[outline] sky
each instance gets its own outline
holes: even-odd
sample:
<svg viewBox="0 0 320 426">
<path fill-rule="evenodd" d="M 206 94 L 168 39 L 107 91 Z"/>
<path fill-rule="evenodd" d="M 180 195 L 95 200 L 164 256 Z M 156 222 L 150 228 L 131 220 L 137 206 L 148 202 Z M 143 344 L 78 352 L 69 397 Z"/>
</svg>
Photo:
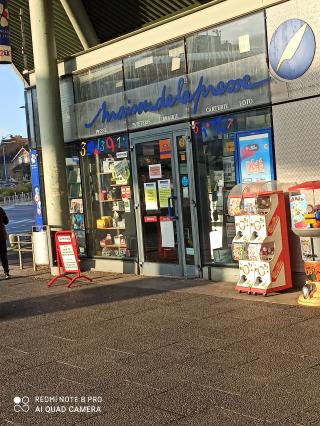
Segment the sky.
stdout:
<svg viewBox="0 0 320 426">
<path fill-rule="evenodd" d="M 19 107 L 25 104 L 24 97 L 24 86 L 22 81 L 11 66 L 11 65 L 0 64 L 0 85 L 1 89 L 0 94 L 0 140 L 9 134 L 16 135 L 20 135 L 27 138 L 27 132 L 25 114 L 25 109 Z"/>
</svg>

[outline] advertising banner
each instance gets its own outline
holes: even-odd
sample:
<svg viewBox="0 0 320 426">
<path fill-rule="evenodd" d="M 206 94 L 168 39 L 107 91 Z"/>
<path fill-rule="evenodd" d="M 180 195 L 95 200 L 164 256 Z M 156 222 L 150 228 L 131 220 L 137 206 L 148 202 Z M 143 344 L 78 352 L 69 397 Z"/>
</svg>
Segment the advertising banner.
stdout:
<svg viewBox="0 0 320 426">
<path fill-rule="evenodd" d="M 270 129 L 263 130 L 248 132 L 239 132 L 237 135 L 238 180 L 239 183 L 269 181 L 274 179 L 273 155 L 272 150 L 272 141 Z"/>
<path fill-rule="evenodd" d="M 35 226 L 43 226 L 42 208 L 41 203 L 40 186 L 39 171 L 38 154 L 36 150 L 31 150 L 30 153 L 31 180 L 32 184 L 32 189 L 34 205 L 35 213 Z"/>
<path fill-rule="evenodd" d="M 0 0 L 0 64 L 8 64 L 12 62 L 11 51 L 9 32 L 9 22 L 8 1 L 6 0 Z"/>
</svg>

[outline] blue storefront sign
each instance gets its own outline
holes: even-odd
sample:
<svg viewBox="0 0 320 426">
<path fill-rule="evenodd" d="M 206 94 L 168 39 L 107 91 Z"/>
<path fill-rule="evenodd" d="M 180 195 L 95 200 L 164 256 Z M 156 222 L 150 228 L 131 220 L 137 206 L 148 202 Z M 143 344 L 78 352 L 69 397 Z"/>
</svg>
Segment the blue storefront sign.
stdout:
<svg viewBox="0 0 320 426">
<path fill-rule="evenodd" d="M 43 226 L 42 208 L 41 201 L 40 186 L 39 171 L 38 154 L 36 150 L 31 150 L 30 153 L 31 180 L 32 184 L 32 189 L 34 205 L 35 219 L 35 226 Z"/>
<path fill-rule="evenodd" d="M 0 64 L 8 64 L 12 62 L 11 53 L 10 39 L 9 34 L 9 13 L 7 5 L 9 1 L 5 0 L 0 0 Z"/>
<path fill-rule="evenodd" d="M 265 181 L 270 181 L 274 179 L 274 172 L 273 155 L 271 131 L 270 129 L 261 129 L 261 130 L 246 132 L 238 132 L 236 136 L 236 165 L 237 179 L 238 183 L 247 183 Z"/>
<path fill-rule="evenodd" d="M 90 120 L 84 124 L 85 128 L 90 129 L 98 121 L 103 125 L 112 121 L 122 120 L 131 116 L 151 112 L 157 112 L 164 109 L 170 108 L 176 105 L 191 105 L 192 114 L 196 116 L 200 100 L 209 97 L 216 97 L 228 94 L 237 93 L 241 91 L 249 91 L 264 86 L 270 82 L 270 76 L 257 81 L 253 81 L 250 75 L 246 74 L 243 77 L 226 81 L 219 81 L 216 85 L 210 84 L 205 84 L 203 76 L 200 77 L 197 86 L 194 91 L 190 91 L 183 78 L 179 78 L 177 86 L 173 93 L 170 92 L 165 84 L 162 87 L 160 95 L 156 100 L 147 99 L 132 103 L 129 98 L 126 105 L 121 105 L 117 111 L 109 110 L 107 103 L 103 101 L 98 109 Z"/>
</svg>

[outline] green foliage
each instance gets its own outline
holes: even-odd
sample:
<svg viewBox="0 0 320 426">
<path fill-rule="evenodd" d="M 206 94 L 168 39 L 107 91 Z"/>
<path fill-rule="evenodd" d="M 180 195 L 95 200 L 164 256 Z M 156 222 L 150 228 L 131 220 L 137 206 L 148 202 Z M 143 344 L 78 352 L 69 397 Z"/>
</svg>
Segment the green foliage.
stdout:
<svg viewBox="0 0 320 426">
<path fill-rule="evenodd" d="M 18 185 L 18 186 L 14 188 L 10 188 L 0 187 L 0 199 L 7 196 L 12 196 L 16 194 L 27 193 L 33 192 L 32 191 L 32 187 L 30 182 L 25 182 L 27 183 L 22 183 Z"/>
</svg>

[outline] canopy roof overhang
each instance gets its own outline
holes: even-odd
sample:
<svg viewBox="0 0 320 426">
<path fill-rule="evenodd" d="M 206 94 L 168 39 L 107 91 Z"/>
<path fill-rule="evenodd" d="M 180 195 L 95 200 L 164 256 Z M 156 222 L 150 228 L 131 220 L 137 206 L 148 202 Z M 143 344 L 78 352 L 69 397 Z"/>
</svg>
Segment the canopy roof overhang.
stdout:
<svg viewBox="0 0 320 426">
<path fill-rule="evenodd" d="M 154 25 L 160 24 L 165 20 L 174 19 L 186 13 L 191 13 L 197 8 L 206 7 L 224 0 L 92 0 L 88 1 L 78 0 L 52 0 L 53 4 L 57 54 L 58 61 L 62 60 L 102 43 L 107 42 L 138 30 L 142 30 Z M 10 34 L 13 60 L 13 64 L 21 76 L 28 82 L 28 71 L 34 69 L 29 10 L 29 0 L 10 0 L 9 4 L 10 22 Z M 21 9 L 23 14 L 24 40 L 22 36 L 20 14 Z M 92 31 L 88 33 L 88 23 Z M 24 56 L 21 50 L 24 44 Z"/>
</svg>

